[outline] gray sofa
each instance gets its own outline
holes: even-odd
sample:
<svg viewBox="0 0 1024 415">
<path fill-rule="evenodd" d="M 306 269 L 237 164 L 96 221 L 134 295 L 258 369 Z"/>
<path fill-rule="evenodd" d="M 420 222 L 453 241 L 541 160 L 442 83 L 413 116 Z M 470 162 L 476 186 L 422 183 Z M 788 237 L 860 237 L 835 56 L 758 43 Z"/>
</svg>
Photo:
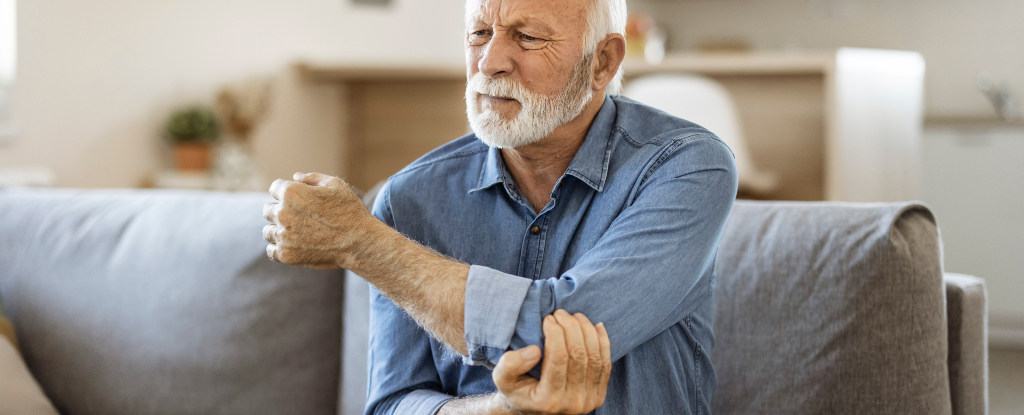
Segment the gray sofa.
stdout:
<svg viewBox="0 0 1024 415">
<path fill-rule="evenodd" d="M 26 363 L 48 396 L 62 414 L 358 414 L 365 394 L 366 285 L 355 276 L 283 266 L 265 260 L 261 211 L 267 195 L 172 191 L 0 190 L 0 293 L 16 326 Z M 942 274 L 939 235 L 932 215 L 920 205 L 737 202 L 720 245 L 718 267 L 715 363 L 719 383 L 713 401 L 715 413 L 795 413 L 984 414 L 987 406 L 984 286 L 978 278 Z"/>
</svg>

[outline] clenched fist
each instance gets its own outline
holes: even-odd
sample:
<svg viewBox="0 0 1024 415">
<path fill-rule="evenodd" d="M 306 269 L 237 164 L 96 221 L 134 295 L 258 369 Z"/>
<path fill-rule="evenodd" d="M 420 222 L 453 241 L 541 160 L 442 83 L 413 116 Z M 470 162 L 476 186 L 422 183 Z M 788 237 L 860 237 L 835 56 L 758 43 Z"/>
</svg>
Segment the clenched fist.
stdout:
<svg viewBox="0 0 1024 415">
<path fill-rule="evenodd" d="M 263 228 L 263 237 L 268 243 L 267 254 L 272 260 L 315 269 L 333 269 L 345 267 L 347 257 L 361 241 L 363 233 L 372 231 L 377 222 L 367 210 L 358 196 L 339 178 L 316 173 L 296 173 L 293 181 L 278 179 L 271 185 L 270 192 L 280 203 L 268 203 L 264 206 L 263 217 L 273 223 Z"/>
</svg>

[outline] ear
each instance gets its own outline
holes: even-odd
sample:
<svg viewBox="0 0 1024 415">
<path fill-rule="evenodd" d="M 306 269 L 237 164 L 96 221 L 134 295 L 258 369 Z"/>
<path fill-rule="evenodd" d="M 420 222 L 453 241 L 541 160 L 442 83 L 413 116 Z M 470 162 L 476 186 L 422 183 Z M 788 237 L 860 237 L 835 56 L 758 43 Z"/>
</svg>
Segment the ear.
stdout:
<svg viewBox="0 0 1024 415">
<path fill-rule="evenodd" d="M 592 85 L 593 91 L 599 91 L 604 90 L 609 83 L 614 79 L 625 56 L 626 50 L 626 43 L 623 35 L 616 33 L 612 33 L 599 43 L 595 53 L 594 65 L 595 65 Z"/>
</svg>

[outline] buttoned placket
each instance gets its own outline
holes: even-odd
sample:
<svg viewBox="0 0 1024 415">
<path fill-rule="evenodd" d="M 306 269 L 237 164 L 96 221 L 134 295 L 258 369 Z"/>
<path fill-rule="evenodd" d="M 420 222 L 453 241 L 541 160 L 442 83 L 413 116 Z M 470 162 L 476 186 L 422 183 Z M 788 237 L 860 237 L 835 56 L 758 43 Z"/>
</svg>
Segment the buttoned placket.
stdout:
<svg viewBox="0 0 1024 415">
<path fill-rule="evenodd" d="M 533 213 L 532 207 L 516 189 L 515 184 L 510 182 L 506 187 L 523 208 L 525 216 L 533 218 L 527 224 L 523 232 L 523 240 L 518 275 L 536 280 L 541 277 L 542 273 L 545 249 L 550 220 L 552 212 L 556 205 L 556 195 L 557 191 L 553 192 L 551 201 L 537 214 Z"/>
</svg>

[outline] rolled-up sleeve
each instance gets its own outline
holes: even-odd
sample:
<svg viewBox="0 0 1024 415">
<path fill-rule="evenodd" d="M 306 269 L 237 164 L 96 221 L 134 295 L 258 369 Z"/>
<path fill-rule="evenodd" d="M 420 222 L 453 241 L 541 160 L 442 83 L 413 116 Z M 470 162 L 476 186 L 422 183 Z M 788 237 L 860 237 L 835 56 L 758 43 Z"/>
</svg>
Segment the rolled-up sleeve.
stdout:
<svg viewBox="0 0 1024 415">
<path fill-rule="evenodd" d="M 412 391 L 404 395 L 393 413 L 396 415 L 431 415 L 436 414 L 443 405 L 455 397 L 436 391 L 425 389 L 421 389 Z"/>
<path fill-rule="evenodd" d="M 464 356 L 464 363 L 472 365 L 482 365 L 492 368 L 510 344 L 523 302 L 531 285 L 532 280 L 507 274 L 483 266 L 470 266 L 466 288 L 464 323 L 465 337 L 470 356 Z"/>
<path fill-rule="evenodd" d="M 534 344 L 543 347 L 542 318 L 558 309 L 584 313 L 593 323 L 604 322 L 611 339 L 613 360 L 617 360 L 634 348 L 680 321 L 702 301 L 710 301 L 717 245 L 736 194 L 737 181 L 734 160 L 728 148 L 714 137 L 705 134 L 669 142 L 638 184 L 627 206 L 619 212 L 609 228 L 594 247 L 585 253 L 574 266 L 558 277 L 534 281 L 481 267 L 472 267 L 466 291 L 466 337 L 472 363 L 494 365 L 504 351 Z M 538 367 L 531 374 L 539 375 Z"/>
</svg>

